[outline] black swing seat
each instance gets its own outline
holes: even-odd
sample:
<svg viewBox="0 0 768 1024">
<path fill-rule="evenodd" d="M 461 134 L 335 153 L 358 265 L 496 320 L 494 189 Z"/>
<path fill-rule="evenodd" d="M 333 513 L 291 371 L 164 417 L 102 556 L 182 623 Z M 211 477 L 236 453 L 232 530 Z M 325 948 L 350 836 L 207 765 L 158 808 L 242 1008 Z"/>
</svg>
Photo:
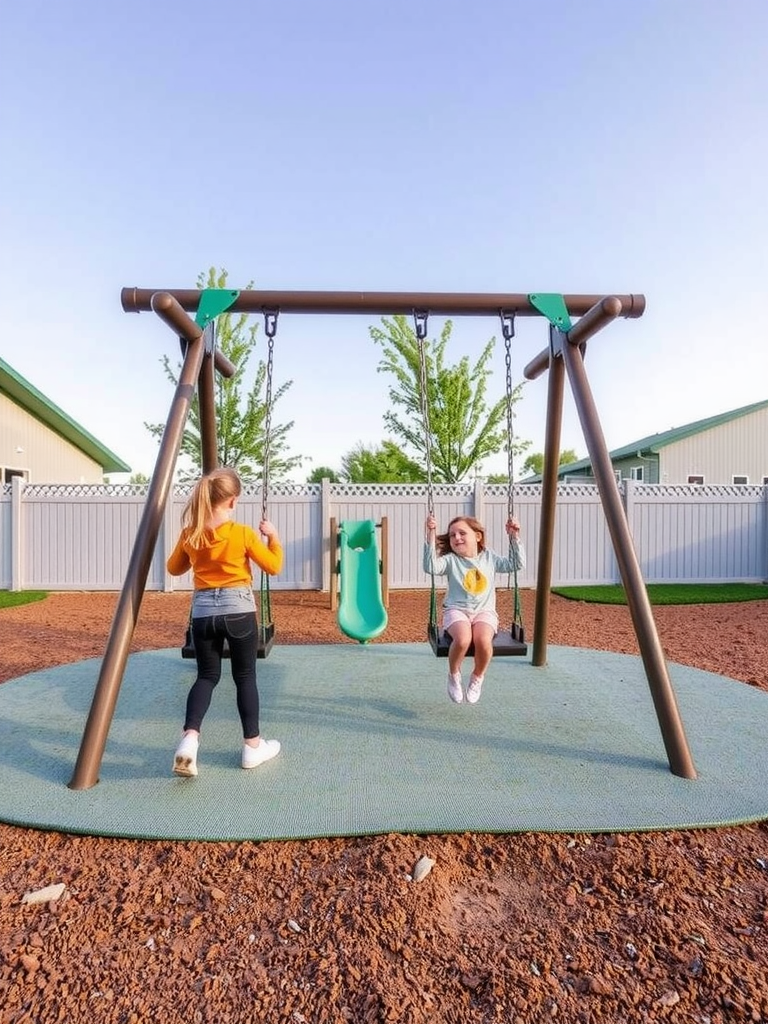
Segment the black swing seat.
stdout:
<svg viewBox="0 0 768 1024">
<path fill-rule="evenodd" d="M 261 659 L 266 658 L 274 645 L 275 635 L 275 624 L 271 622 L 266 624 L 258 624 L 258 635 L 257 658 Z M 195 659 L 195 650 L 191 627 L 187 627 L 184 645 L 181 649 L 182 659 Z M 230 654 L 226 641 L 222 653 L 222 657 L 229 658 Z"/>
<path fill-rule="evenodd" d="M 500 630 L 493 639 L 493 656 L 526 656 L 528 649 L 525 640 L 523 626 L 513 622 L 510 631 Z M 450 636 L 431 623 L 428 627 L 428 638 L 433 651 L 437 657 L 447 657 L 451 641 Z M 474 656 L 474 645 L 470 644 L 468 651 L 468 656 Z"/>
</svg>

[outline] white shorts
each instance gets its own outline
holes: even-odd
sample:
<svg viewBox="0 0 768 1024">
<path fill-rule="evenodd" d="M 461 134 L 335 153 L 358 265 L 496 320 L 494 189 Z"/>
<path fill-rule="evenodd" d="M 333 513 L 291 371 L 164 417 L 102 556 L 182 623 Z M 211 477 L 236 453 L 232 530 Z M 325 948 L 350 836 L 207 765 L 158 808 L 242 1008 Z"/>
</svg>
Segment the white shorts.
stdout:
<svg viewBox="0 0 768 1024">
<path fill-rule="evenodd" d="M 498 614 L 494 611 L 489 609 L 485 609 L 474 612 L 462 609 L 454 608 L 444 609 L 443 618 L 443 630 L 450 630 L 451 626 L 459 622 L 467 622 L 471 625 L 478 623 L 483 623 L 488 625 L 492 628 L 494 635 L 498 632 L 499 624 Z"/>
</svg>

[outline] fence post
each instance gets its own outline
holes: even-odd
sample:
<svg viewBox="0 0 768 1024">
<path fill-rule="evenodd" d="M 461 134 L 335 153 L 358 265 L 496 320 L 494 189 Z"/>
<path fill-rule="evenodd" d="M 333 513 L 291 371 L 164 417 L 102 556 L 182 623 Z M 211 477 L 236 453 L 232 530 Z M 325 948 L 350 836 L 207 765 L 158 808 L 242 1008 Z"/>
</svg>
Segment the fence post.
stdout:
<svg viewBox="0 0 768 1024">
<path fill-rule="evenodd" d="M 642 565 L 642 559 L 635 533 L 634 513 L 635 505 L 635 481 L 628 477 L 621 479 L 619 488 L 622 493 L 625 515 L 635 546 L 640 564 Z M 616 562 L 616 570 L 617 576 L 616 583 L 621 584 L 622 582 L 618 562 Z"/>
<path fill-rule="evenodd" d="M 321 482 L 320 507 L 320 527 L 319 534 L 321 573 L 321 584 L 323 593 L 331 590 L 331 560 L 333 556 L 333 546 L 336 538 L 330 536 L 331 502 L 331 483 L 329 478 L 324 477 Z"/>
<path fill-rule="evenodd" d="M 484 499 L 485 493 L 485 483 L 484 479 L 476 476 L 474 484 L 473 512 L 474 518 L 485 526 L 485 503 Z"/>
<path fill-rule="evenodd" d="M 165 506 L 157 545 L 160 549 L 162 560 L 163 584 L 162 590 L 166 593 L 175 593 L 175 578 L 168 573 L 166 566 L 170 551 L 174 544 L 175 537 L 173 520 L 175 511 L 174 504 L 174 489 L 173 484 L 169 490 L 168 499 Z"/>
<path fill-rule="evenodd" d="M 11 591 L 19 591 L 23 589 L 24 572 L 23 559 L 23 529 L 22 506 L 22 492 L 24 485 L 24 479 L 19 475 L 12 478 L 10 522 L 11 554 Z"/>
</svg>

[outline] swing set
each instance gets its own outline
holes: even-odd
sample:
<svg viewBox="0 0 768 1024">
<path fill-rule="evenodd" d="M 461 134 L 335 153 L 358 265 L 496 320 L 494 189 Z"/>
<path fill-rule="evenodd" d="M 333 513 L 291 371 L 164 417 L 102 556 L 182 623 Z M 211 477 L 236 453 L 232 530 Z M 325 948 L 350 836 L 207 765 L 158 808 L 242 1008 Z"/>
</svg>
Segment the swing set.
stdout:
<svg viewBox="0 0 768 1024">
<path fill-rule="evenodd" d="M 420 408 L 424 432 L 427 486 L 428 515 L 434 515 L 434 499 L 432 477 L 431 442 L 428 395 L 429 380 L 425 347 L 428 312 L 414 312 L 415 330 L 419 353 L 420 387 Z M 509 314 L 501 310 L 500 314 L 502 331 L 505 341 L 507 441 L 508 464 L 508 496 L 507 519 L 512 519 L 514 512 L 514 468 L 513 395 L 511 371 L 511 341 L 514 336 L 514 314 Z M 519 656 L 528 654 L 525 641 L 516 568 L 511 575 L 513 598 L 513 619 L 509 630 L 498 630 L 493 639 L 492 656 Z M 435 576 L 432 572 L 427 637 L 435 655 L 439 657 L 448 657 L 452 640 L 449 634 L 438 628 L 437 601 Z M 474 643 L 470 643 L 467 652 L 470 657 L 474 656 Z M 510 555 L 513 548 L 510 540 Z"/>
<path fill-rule="evenodd" d="M 263 313 L 270 346 L 267 381 L 271 393 L 272 348 L 278 313 L 393 315 L 411 312 L 415 318 L 420 349 L 430 511 L 433 503 L 426 398 L 424 342 L 427 316 L 501 316 L 507 356 L 509 489 L 508 512 L 513 510 L 512 431 L 510 349 L 515 316 L 543 316 L 549 323 L 549 343 L 523 370 L 529 381 L 549 371 L 532 665 L 545 667 L 564 384 L 568 376 L 587 446 L 672 774 L 691 779 L 697 778 L 675 697 L 584 365 L 587 340 L 618 318 L 639 318 L 645 310 L 645 297 L 631 294 L 606 296 L 550 293 L 438 293 L 175 290 L 124 288 L 120 296 L 125 312 L 153 311 L 182 341 L 183 362 L 111 628 L 69 789 L 90 789 L 96 782 L 170 489 L 191 402 L 198 393 L 203 473 L 217 468 L 214 371 L 231 378 L 236 368 L 216 349 L 214 321 L 222 312 Z M 526 653 L 517 597 L 513 623 L 493 651 L 498 654 Z M 262 653 L 265 657 L 275 637 L 266 585 L 262 603 Z M 265 515 L 268 486 L 271 396 L 268 392 L 265 425 L 265 452 L 262 483 L 262 510 Z M 435 654 L 446 655 L 445 638 L 438 635 L 433 590 L 428 635 Z"/>
</svg>

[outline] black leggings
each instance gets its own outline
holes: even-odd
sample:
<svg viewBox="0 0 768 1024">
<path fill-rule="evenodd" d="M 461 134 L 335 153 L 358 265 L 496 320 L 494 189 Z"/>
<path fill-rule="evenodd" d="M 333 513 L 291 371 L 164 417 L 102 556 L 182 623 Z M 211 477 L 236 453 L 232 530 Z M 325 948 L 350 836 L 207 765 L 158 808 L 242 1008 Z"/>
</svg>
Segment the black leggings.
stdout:
<svg viewBox="0 0 768 1024">
<path fill-rule="evenodd" d="M 237 706 L 241 721 L 244 739 L 259 737 L 259 698 L 256 680 L 256 663 L 258 640 L 257 621 L 255 612 L 192 618 L 192 633 L 197 663 L 197 677 L 188 695 L 184 729 L 200 731 L 203 719 L 209 707 L 213 692 L 221 677 L 223 644 L 226 639 L 229 646 L 232 674 L 236 686 Z"/>
</svg>

